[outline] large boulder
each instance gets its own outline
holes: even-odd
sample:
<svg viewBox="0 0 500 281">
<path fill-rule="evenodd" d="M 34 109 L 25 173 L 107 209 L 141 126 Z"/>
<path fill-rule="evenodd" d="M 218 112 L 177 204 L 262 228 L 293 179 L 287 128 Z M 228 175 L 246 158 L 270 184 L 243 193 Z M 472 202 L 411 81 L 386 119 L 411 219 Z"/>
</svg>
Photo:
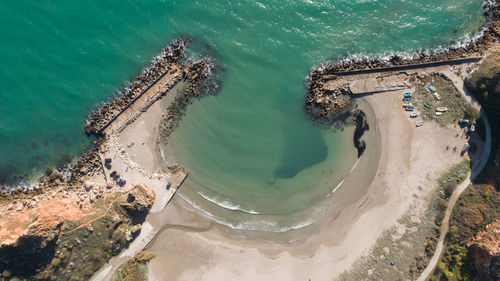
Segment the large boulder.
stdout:
<svg viewBox="0 0 500 281">
<path fill-rule="evenodd" d="M 126 192 L 121 196 L 120 205 L 127 213 L 132 219 L 133 224 L 142 223 L 148 213 L 154 202 L 154 192 L 149 188 L 143 185 L 136 185 Z"/>
<path fill-rule="evenodd" d="M 500 280 L 500 220 L 498 220 L 486 226 L 484 230 L 476 234 L 467 245 L 469 254 L 472 258 L 478 277 L 477 275 L 478 280 L 493 281 Z"/>
</svg>

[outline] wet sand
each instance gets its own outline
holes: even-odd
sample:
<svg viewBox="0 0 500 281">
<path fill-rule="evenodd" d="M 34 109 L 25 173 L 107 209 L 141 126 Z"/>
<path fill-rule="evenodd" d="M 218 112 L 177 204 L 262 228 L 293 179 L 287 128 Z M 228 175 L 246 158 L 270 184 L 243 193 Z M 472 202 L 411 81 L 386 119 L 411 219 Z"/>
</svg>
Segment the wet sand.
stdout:
<svg viewBox="0 0 500 281">
<path fill-rule="evenodd" d="M 442 173 L 461 160 L 459 154 L 445 149 L 446 145 L 461 147 L 466 140 L 455 136 L 457 129 L 440 127 L 436 124 L 427 121 L 424 127 L 416 128 L 415 123 L 420 120 L 409 119 L 407 114 L 401 108 L 402 90 L 365 96 L 364 100 L 373 108 L 374 116 L 369 113 L 370 129 L 377 131 L 379 150 L 373 148 L 367 139 L 368 146 L 359 163 L 340 189 L 329 197 L 337 203 L 322 221 L 320 227 L 306 238 L 292 243 L 279 243 L 238 238 L 227 234 L 217 225 L 181 207 L 177 203 L 170 204 L 159 216 L 164 228 L 147 248 L 158 256 L 150 262 L 150 280 L 270 280 L 331 280 L 352 266 L 355 260 L 368 253 L 384 230 L 396 224 L 398 219 L 409 209 L 411 204 L 423 210 L 426 203 L 425 199 L 437 186 L 437 180 Z"/>
</svg>

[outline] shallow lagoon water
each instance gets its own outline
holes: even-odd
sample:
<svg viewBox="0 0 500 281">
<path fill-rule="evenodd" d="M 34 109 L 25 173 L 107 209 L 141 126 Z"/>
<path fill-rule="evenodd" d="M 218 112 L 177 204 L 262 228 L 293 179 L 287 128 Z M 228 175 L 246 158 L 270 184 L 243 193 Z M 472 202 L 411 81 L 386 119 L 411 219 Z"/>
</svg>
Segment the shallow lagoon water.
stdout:
<svg viewBox="0 0 500 281">
<path fill-rule="evenodd" d="M 230 225 L 237 226 L 247 221 L 246 213 L 289 218 L 314 204 L 342 180 L 356 160 L 350 155 L 354 151 L 346 137 L 310 122 L 302 110 L 306 76 L 311 67 L 330 59 L 338 59 L 357 54 L 382 56 L 397 52 L 411 53 L 416 50 L 439 48 L 465 40 L 476 34 L 484 22 L 480 0 L 447 0 L 438 2 L 429 0 L 327 1 L 107 1 L 77 2 L 57 1 L 34 3 L 30 1 L 1 2 L 0 34 L 3 42 L 0 46 L 0 80 L 3 86 L 0 92 L 0 182 L 16 182 L 16 175 L 36 174 L 48 165 L 59 165 L 84 151 L 92 141 L 83 134 L 83 121 L 96 104 L 112 96 L 128 78 L 136 74 L 164 45 L 181 35 L 191 36 L 202 47 L 200 51 L 212 55 L 224 69 L 220 91 L 216 97 L 207 97 L 193 103 L 170 141 L 177 161 L 190 170 L 189 180 L 180 195 L 206 211 L 223 216 L 229 211 L 234 218 Z M 297 223 L 287 221 L 268 229 L 288 227 Z"/>
</svg>

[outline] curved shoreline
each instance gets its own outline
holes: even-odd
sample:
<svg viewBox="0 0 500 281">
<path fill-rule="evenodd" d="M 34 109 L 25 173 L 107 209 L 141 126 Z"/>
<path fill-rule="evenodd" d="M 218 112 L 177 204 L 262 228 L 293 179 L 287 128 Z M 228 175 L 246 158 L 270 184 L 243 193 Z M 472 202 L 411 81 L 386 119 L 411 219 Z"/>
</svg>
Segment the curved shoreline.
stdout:
<svg viewBox="0 0 500 281">
<path fill-rule="evenodd" d="M 324 118 L 330 114 L 328 110 L 319 115 L 312 115 L 311 111 L 315 99 L 312 88 L 322 88 L 323 75 L 334 75 L 339 72 L 366 69 L 373 69 L 378 67 L 406 65 L 416 62 L 430 62 L 461 57 L 473 54 L 483 54 L 487 48 L 496 42 L 500 36 L 500 2 L 494 1 L 484 1 L 483 7 L 487 22 L 486 26 L 482 28 L 480 36 L 474 38 L 464 46 L 460 47 L 451 46 L 444 50 L 436 52 L 425 52 L 415 53 L 412 58 L 407 58 L 397 55 L 390 56 L 385 59 L 366 59 L 350 58 L 338 61 L 333 61 L 314 67 L 306 78 L 307 84 L 304 109 L 310 118 L 320 123 L 329 122 L 330 118 Z M 135 77 L 129 80 L 121 91 L 121 95 L 100 103 L 91 113 L 85 125 L 85 132 L 90 135 L 99 135 L 103 127 L 130 104 L 143 91 L 164 74 L 172 69 L 170 64 L 175 64 L 182 67 L 186 67 L 184 52 L 187 45 L 192 41 L 188 38 L 181 38 L 174 41 L 162 49 L 160 53 Z M 206 88 L 202 81 L 209 76 L 210 70 L 214 68 L 213 64 L 208 63 L 204 60 L 200 60 L 188 65 L 188 69 L 194 65 L 198 66 L 194 71 L 201 71 L 202 75 L 196 76 L 188 74 L 184 76 L 190 81 L 190 86 L 186 91 L 185 97 L 179 98 L 169 110 L 169 114 L 164 122 L 162 138 L 166 138 L 173 131 L 189 102 L 190 98 L 200 95 Z M 78 175 L 83 175 L 88 171 L 92 172 L 100 168 L 95 157 L 96 149 L 102 143 L 102 139 L 98 138 L 93 143 L 88 150 L 79 157 L 75 164 L 69 163 L 64 164 L 58 169 L 54 169 L 64 178 L 69 178 L 68 182 L 81 182 Z M 37 184 L 23 185 L 22 181 L 13 187 L 0 185 L 0 201 L 18 193 L 22 199 L 22 194 L 37 193 L 41 185 Z M 43 183 L 49 178 L 42 175 L 39 179 L 39 183 Z M 216 90 L 210 90 L 209 94 L 215 94 Z M 91 163 L 87 168 L 85 163 Z M 346 95 L 348 91 L 341 95 Z"/>
<path fill-rule="evenodd" d="M 89 153 L 90 154 L 86 154 L 79 159 L 76 169 L 71 168 L 70 172 L 75 176 L 71 176 L 71 180 L 75 181 L 74 184 L 82 184 L 83 182 L 81 177 L 86 175 L 88 173 L 101 168 L 99 163 L 100 159 L 95 158 L 96 154 L 91 150 L 98 146 L 99 140 L 97 140 Z M 182 110 L 188 104 L 189 100 L 187 99 L 183 99 L 179 101 L 180 106 L 177 108 L 181 109 L 176 113 L 172 115 L 172 122 L 173 126 L 166 125 L 165 133 L 171 132 L 175 127 L 175 123 L 176 117 L 181 116 L 175 114 L 182 114 Z M 62 173 L 55 173 L 51 172 L 45 180 L 45 178 L 42 180 L 50 182 L 50 184 L 57 184 L 57 182 L 62 180 L 64 176 Z M 134 97 L 130 95 L 127 99 L 123 99 L 122 102 L 117 102 L 116 107 L 112 106 L 109 106 L 110 110 L 114 111 L 120 106 L 127 106 L 126 100 L 130 97 L 133 101 Z M 104 114 L 101 121 L 105 122 L 111 120 L 113 117 L 109 119 L 111 115 Z M 369 200 L 369 197 L 365 197 L 366 199 L 357 206 L 359 208 L 354 210 L 358 212 L 366 202 L 366 200 Z M 192 76 L 188 77 L 190 81 L 198 81 L 198 76 L 190 75 Z M 94 132 L 98 133 L 100 130 L 90 129 L 89 132 Z M 351 216 L 357 216 L 359 217 L 363 214 L 355 213 Z M 49 176 L 54 175 L 52 180 Z M 194 97 L 197 92 L 193 92 Z M 81 160 L 84 164 L 79 164 Z M 340 213 L 333 217 L 336 217 L 340 215 Z M 99 124 L 94 127 L 99 127 Z M 204 68 L 203 65 L 199 67 Z"/>
<path fill-rule="evenodd" d="M 258 206 L 247 207 L 243 201 L 237 199 L 225 201 L 216 196 L 212 198 L 211 193 L 200 195 L 195 193 L 203 193 L 203 189 L 199 190 L 188 185 L 194 184 L 195 175 L 191 176 L 184 185 L 189 189 L 184 188 L 178 192 L 174 200 L 185 208 L 198 213 L 203 217 L 211 219 L 227 232 L 238 237 L 245 237 L 265 240 L 268 235 L 272 241 L 281 240 L 287 242 L 305 238 L 299 231 L 303 231 L 300 226 L 316 225 L 310 228 L 317 229 L 318 222 L 322 220 L 328 206 L 334 204 L 323 202 L 323 200 L 332 201 L 330 197 L 334 190 L 339 190 L 339 186 L 342 181 L 347 181 L 359 160 L 356 149 L 353 145 L 353 134 L 356 129 L 356 123 L 352 117 L 341 128 L 348 128 L 339 137 L 342 150 L 347 155 L 340 155 L 334 161 L 329 161 L 336 166 L 324 165 L 325 173 L 333 173 L 327 177 L 323 175 L 322 180 L 325 184 L 316 192 L 310 186 L 309 190 L 304 189 L 303 193 L 315 194 L 313 201 L 309 204 L 302 203 L 300 207 L 290 211 L 286 215 L 269 212 L 259 212 Z M 290 230 L 298 232 L 291 235 L 284 235 L 294 237 L 281 239 L 272 233 L 285 233 Z M 175 143 L 167 144 L 171 147 L 164 150 L 174 154 Z M 366 141 L 374 145 L 370 148 L 379 149 L 374 144 L 379 141 L 370 142 L 371 139 Z M 334 173 L 328 170 L 342 168 L 342 170 Z M 167 154 L 168 159 L 176 156 Z M 341 189 L 349 187 L 343 184 Z M 368 106 L 365 102 L 363 109 Z M 286 202 L 274 201 L 283 204 Z M 371 158 L 372 154 L 366 156 Z M 361 136 L 361 140 L 366 138 Z M 296 219 L 291 219 L 292 215 Z M 372 129 L 369 134 L 372 135 Z"/>
<path fill-rule="evenodd" d="M 378 238 L 384 230 L 398 224 L 398 220 L 407 210 L 418 208 L 424 204 L 425 199 L 433 190 L 437 180 L 448 167 L 461 159 L 459 155 L 443 149 L 451 140 L 457 146 L 456 130 L 452 128 L 443 128 L 436 124 L 430 123 L 421 128 L 416 128 L 413 120 L 398 107 L 402 93 L 396 94 L 383 94 L 364 97 L 376 115 L 367 119 L 375 124 L 369 128 L 376 132 L 380 145 L 380 157 L 376 159 L 364 154 L 361 159 L 372 159 L 372 163 L 364 164 L 360 162 L 354 169 L 353 174 L 366 173 L 367 167 L 378 166 L 373 174 L 374 179 L 369 179 L 366 184 L 352 182 L 364 177 L 347 177 L 344 184 L 350 188 L 341 188 L 331 196 L 342 198 L 338 205 L 321 221 L 319 230 L 313 231 L 303 239 L 289 243 L 280 243 L 237 237 L 224 231 L 213 222 L 202 218 L 175 203 L 167 207 L 166 226 L 147 248 L 158 255 L 150 262 L 149 269 L 153 281 L 155 276 L 160 277 L 167 272 L 171 278 L 184 278 L 188 280 L 220 280 L 222 276 L 227 279 L 236 278 L 240 280 L 256 280 L 264 278 L 280 280 L 331 280 L 353 265 L 357 258 L 368 253 Z M 439 140 L 429 141 L 429 136 L 440 134 Z M 368 146 L 366 153 L 374 146 Z"/>
</svg>

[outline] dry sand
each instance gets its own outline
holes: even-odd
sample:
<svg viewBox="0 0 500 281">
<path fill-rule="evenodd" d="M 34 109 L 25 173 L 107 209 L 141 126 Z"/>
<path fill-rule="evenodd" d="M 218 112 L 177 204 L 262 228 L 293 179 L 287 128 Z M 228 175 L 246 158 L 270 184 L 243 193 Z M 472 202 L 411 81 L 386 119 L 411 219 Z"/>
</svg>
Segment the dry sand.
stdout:
<svg viewBox="0 0 500 281">
<path fill-rule="evenodd" d="M 166 226 L 147 248 L 158 255 L 149 264 L 149 280 L 332 280 L 351 267 L 356 259 L 368 254 L 382 231 L 397 224 L 398 219 L 413 205 L 423 210 L 428 203 L 424 200 L 437 186 L 437 181 L 441 174 L 463 159 L 459 155 L 460 149 L 466 141 L 462 135 L 456 136 L 460 129 L 451 127 L 444 128 L 433 122 L 426 122 L 423 127 L 416 128 L 414 124 L 421 119 L 410 119 L 401 107 L 402 90 L 365 96 L 364 100 L 374 109 L 380 146 L 380 157 L 363 155 L 368 159 L 356 167 L 351 176 L 346 179 L 343 186 L 334 197 L 339 203 L 322 222 L 319 230 L 308 238 L 289 244 L 284 244 L 238 238 L 228 235 L 217 225 L 175 204 L 169 204 L 158 218 Z M 374 179 L 366 173 L 375 169 Z M 452 147 L 458 147 L 454 153 Z"/>
</svg>

